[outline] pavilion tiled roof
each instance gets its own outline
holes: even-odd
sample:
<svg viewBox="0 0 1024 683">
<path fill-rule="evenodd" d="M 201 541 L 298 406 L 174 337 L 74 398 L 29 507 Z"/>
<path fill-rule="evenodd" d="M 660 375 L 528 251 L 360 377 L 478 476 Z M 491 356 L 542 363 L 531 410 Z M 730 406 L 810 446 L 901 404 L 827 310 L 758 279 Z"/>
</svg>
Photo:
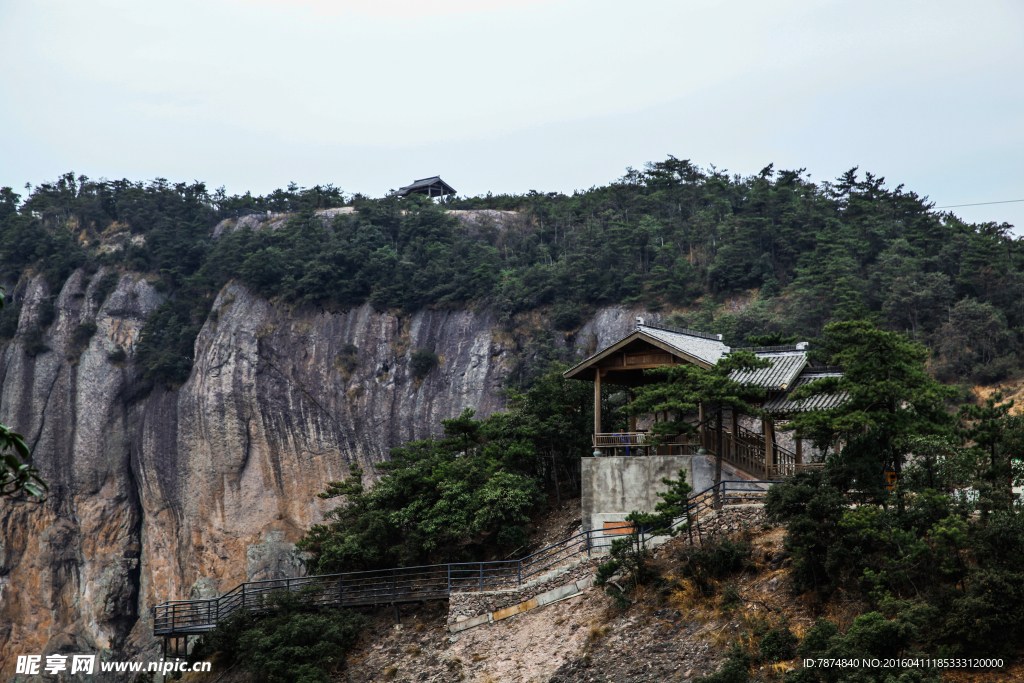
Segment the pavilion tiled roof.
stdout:
<svg viewBox="0 0 1024 683">
<path fill-rule="evenodd" d="M 682 352 L 704 361 L 709 364 L 714 365 L 729 352 L 730 348 L 723 343 L 719 337 L 688 330 L 675 331 L 670 328 L 650 325 L 639 325 L 638 329 L 647 335 L 660 341 Z"/>
<path fill-rule="evenodd" d="M 833 395 L 824 395 L 798 401 L 789 401 L 788 395 L 795 388 L 824 377 L 842 377 L 842 372 L 837 368 L 810 367 L 807 355 L 807 344 L 788 346 L 760 347 L 746 349 L 732 349 L 724 344 L 720 336 L 699 331 L 639 322 L 635 328 L 566 371 L 565 377 L 577 376 L 587 366 L 619 348 L 627 346 L 634 340 L 645 338 L 668 350 L 672 350 L 705 366 L 713 366 L 734 350 L 750 351 L 770 363 L 769 367 L 746 371 L 737 370 L 730 373 L 731 379 L 765 389 L 769 395 L 763 407 L 766 412 L 777 414 L 823 410 L 839 406 L 849 398 L 845 392 Z"/>
<path fill-rule="evenodd" d="M 793 347 L 793 351 L 754 353 L 757 357 L 768 361 L 772 364 L 767 367 L 747 371 L 737 370 L 730 373 L 730 378 L 741 383 L 756 385 L 769 391 L 783 391 L 789 388 L 808 363 L 805 350 Z"/>
<path fill-rule="evenodd" d="M 658 325 L 639 324 L 632 330 L 562 373 L 569 378 L 579 368 L 588 364 L 611 349 L 633 337 L 641 338 L 645 336 L 668 346 L 682 354 L 687 355 L 709 365 L 716 365 L 719 359 L 728 353 L 730 349 L 721 340 L 720 335 L 713 335 L 699 331 Z"/>
<path fill-rule="evenodd" d="M 455 194 L 455 190 L 438 176 L 415 180 L 412 184 L 400 188 L 397 194 L 400 196 L 405 196 L 409 194 L 430 189 L 433 185 L 438 185 L 441 194 Z"/>
<path fill-rule="evenodd" d="M 763 407 L 766 412 L 774 414 L 781 414 L 828 410 L 839 406 L 849 400 L 849 395 L 845 392 L 840 392 L 833 394 L 825 394 L 792 402 L 789 398 L 789 393 L 793 390 L 814 381 L 828 377 L 842 377 L 842 373 L 834 369 L 820 370 L 808 367 L 793 383 L 789 391 L 768 400 Z"/>
</svg>

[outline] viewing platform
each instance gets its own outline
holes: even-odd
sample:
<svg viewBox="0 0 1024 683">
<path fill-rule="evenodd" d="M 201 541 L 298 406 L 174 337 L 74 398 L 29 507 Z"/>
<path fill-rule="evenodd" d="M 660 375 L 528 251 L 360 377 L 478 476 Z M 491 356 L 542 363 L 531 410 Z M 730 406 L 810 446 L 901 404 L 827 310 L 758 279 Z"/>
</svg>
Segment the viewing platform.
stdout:
<svg viewBox="0 0 1024 683">
<path fill-rule="evenodd" d="M 721 442 L 722 460 L 754 478 L 772 480 L 791 476 L 800 470 L 820 468 L 822 463 L 805 461 L 802 434 L 794 432 L 791 449 L 780 443 L 775 426 L 785 424 L 794 413 L 831 409 L 846 400 L 845 394 L 826 395 L 804 400 L 791 400 L 789 396 L 794 388 L 825 377 L 842 376 L 839 369 L 812 365 L 807 356 L 807 344 L 743 349 L 768 362 L 768 367 L 747 371 L 733 371 L 730 379 L 764 390 L 764 400 L 759 406 L 760 433 L 741 425 L 741 416 L 730 406 L 700 405 L 699 414 L 686 418 L 695 424 L 694 433 L 673 435 L 656 434 L 638 428 L 637 416 L 631 416 L 628 430 L 610 432 L 603 429 L 601 406 L 603 383 L 622 387 L 631 403 L 634 389 L 658 383 L 660 378 L 645 372 L 652 369 L 689 364 L 709 369 L 733 351 L 718 335 L 660 325 L 647 325 L 639 318 L 634 330 L 565 372 L 565 378 L 594 382 L 594 411 L 593 456 L 686 456 L 705 455 L 714 460 Z"/>
</svg>

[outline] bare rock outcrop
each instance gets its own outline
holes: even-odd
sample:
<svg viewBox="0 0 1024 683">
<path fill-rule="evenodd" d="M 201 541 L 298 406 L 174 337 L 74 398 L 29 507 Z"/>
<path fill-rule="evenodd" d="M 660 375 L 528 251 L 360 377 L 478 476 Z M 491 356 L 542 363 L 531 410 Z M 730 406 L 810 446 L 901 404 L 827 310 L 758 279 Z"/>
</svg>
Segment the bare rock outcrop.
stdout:
<svg viewBox="0 0 1024 683">
<path fill-rule="evenodd" d="M 51 295 L 42 276 L 30 280 L 14 293 L 22 306 L 17 338 L 0 349 L 0 422 L 24 434 L 52 491 L 45 504 L 0 501 L 0 681 L 11 679 L 17 654 L 97 653 L 104 659 L 152 658 L 157 651 L 150 608 L 161 600 L 213 596 L 243 581 L 293 575 L 303 570 L 293 544 L 332 504 L 315 497 L 328 481 L 344 477 L 353 463 L 361 465 L 373 481 L 372 465 L 386 459 L 389 449 L 407 440 L 442 433 L 441 419 L 455 417 L 468 407 L 483 417 L 504 406 L 500 390 L 517 348 L 489 312 L 425 310 L 409 315 L 377 311 L 368 305 L 346 311 L 294 307 L 257 297 L 243 286 L 231 283 L 221 291 L 195 344 L 195 362 L 189 381 L 174 390 L 145 380 L 131 361 L 145 321 L 165 297 L 141 275 L 125 274 L 105 301 L 96 301 L 102 270 L 89 280 L 76 271 L 53 300 L 53 323 L 45 325 Z M 633 324 L 630 311 L 612 307 L 576 337 L 625 333 Z M 413 375 L 409 358 L 417 348 L 435 352 L 440 365 L 421 378 Z M 82 322 L 96 324 L 96 332 L 84 345 L 74 332 Z M 42 330 L 42 347 L 26 349 L 33 330 Z"/>
</svg>

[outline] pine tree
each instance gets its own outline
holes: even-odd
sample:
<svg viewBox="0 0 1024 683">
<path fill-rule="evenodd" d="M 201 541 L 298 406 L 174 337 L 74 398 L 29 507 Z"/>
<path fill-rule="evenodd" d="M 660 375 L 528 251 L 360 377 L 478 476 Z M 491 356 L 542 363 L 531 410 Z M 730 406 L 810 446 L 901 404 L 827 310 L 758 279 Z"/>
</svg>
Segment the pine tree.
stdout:
<svg viewBox="0 0 1024 683">
<path fill-rule="evenodd" d="M 818 447 L 826 450 L 838 440 L 845 441 L 870 429 L 881 429 L 890 441 L 894 470 L 901 471 L 912 437 L 948 433 L 951 421 L 944 403 L 956 395 L 956 390 L 939 384 L 927 371 L 928 349 L 901 334 L 882 330 L 866 319 L 831 323 L 825 329 L 825 343 L 818 355 L 830 365 L 842 368 L 842 377 L 826 377 L 797 388 L 789 397 L 793 401 L 824 395 L 843 394 L 846 399 L 841 405 L 827 410 L 802 412 L 795 414 L 789 426 L 806 438 L 811 438 Z"/>
<path fill-rule="evenodd" d="M 696 365 L 680 365 L 649 370 L 648 374 L 663 378 L 661 382 L 638 388 L 630 410 L 631 414 L 666 413 L 675 419 L 656 423 L 652 429 L 656 444 L 660 436 L 697 432 L 698 426 L 686 421 L 686 416 L 697 412 L 702 404 L 710 409 L 705 421 L 715 420 L 717 438 L 715 457 L 715 483 L 721 482 L 723 443 L 723 412 L 726 405 L 735 411 L 758 416 L 761 411 L 753 404 L 764 399 L 765 393 L 763 389 L 736 381 L 729 376 L 736 370 L 752 370 L 770 366 L 768 362 L 747 351 L 737 351 L 722 359 L 714 366 L 706 369 Z"/>
</svg>

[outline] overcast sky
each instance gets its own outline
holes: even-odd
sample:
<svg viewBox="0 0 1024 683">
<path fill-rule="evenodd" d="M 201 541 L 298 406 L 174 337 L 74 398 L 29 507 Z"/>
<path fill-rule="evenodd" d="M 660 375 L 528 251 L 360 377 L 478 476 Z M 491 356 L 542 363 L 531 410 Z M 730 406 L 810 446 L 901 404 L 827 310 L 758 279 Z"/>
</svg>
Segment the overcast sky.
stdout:
<svg viewBox="0 0 1024 683">
<path fill-rule="evenodd" d="M 1024 199 L 1024 1 L 858 0 L 608 1 L 588 0 L 0 0 L 0 184 L 21 188 L 71 170 L 96 178 L 199 180 L 237 192 L 265 193 L 293 181 L 304 186 L 326 183 L 376 196 L 421 177 L 439 174 L 463 195 L 539 190 L 568 192 L 610 182 L 626 170 L 670 155 L 746 175 L 766 167 L 805 168 L 820 182 L 856 165 L 945 205 Z M 956 209 L 967 220 L 1024 223 L 1024 202 Z"/>
</svg>

